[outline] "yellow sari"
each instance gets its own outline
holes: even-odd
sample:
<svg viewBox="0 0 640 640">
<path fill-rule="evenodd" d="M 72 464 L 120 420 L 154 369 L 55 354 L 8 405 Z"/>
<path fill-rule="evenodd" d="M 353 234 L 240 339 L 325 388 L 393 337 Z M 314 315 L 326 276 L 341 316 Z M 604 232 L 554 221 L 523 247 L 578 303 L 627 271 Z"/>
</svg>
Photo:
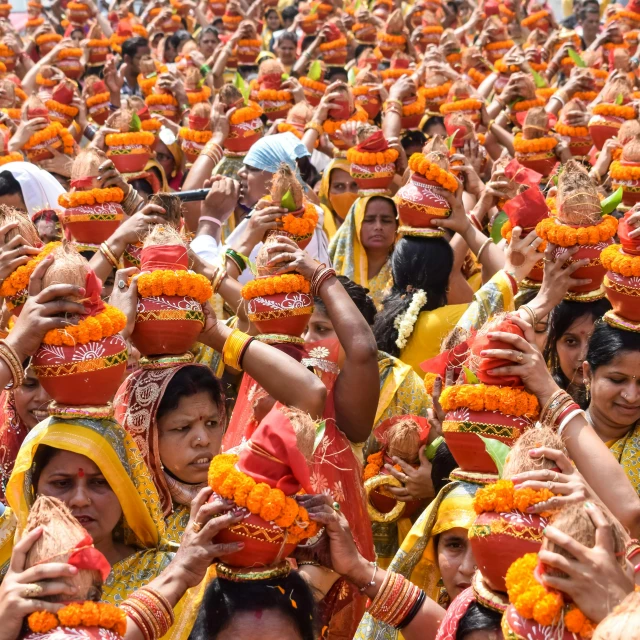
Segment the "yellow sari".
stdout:
<svg viewBox="0 0 640 640">
<path fill-rule="evenodd" d="M 614 441 L 608 442 L 607 445 L 620 464 L 621 464 L 629 480 L 638 494 L 640 495 L 640 423 L 634 426 L 624 437 Z"/>
<path fill-rule="evenodd" d="M 318 194 L 320 204 L 325 212 L 324 221 L 324 229 L 330 242 L 336 233 L 338 228 L 335 217 L 329 198 L 330 182 L 331 172 L 335 169 L 340 169 L 350 174 L 350 164 L 346 159 L 336 158 L 331 161 L 324 170 L 322 177 Z"/>
<path fill-rule="evenodd" d="M 470 528 L 476 517 L 473 507 L 473 498 L 479 486 L 457 481 L 445 486 L 434 500 L 415 522 L 389 566 L 389 570 L 400 573 L 425 591 L 426 595 L 438 602 L 442 596 L 439 585 L 440 575 L 437 563 L 435 536 L 454 528 Z M 354 640 L 397 640 L 401 635 L 396 629 L 374 619 L 366 612 L 357 630 Z"/>
<path fill-rule="evenodd" d="M 366 251 L 361 243 L 360 234 L 368 202 L 373 197 L 387 197 L 385 196 L 368 196 L 358 198 L 352 206 L 344 222 L 331 240 L 329 247 L 329 253 L 333 267 L 339 275 L 347 276 L 353 281 L 368 289 L 378 309 L 382 307 L 382 301 L 392 284 L 392 278 L 390 260 L 386 262 L 378 274 L 374 278 L 368 279 L 368 263 Z M 387 198 L 392 202 L 392 198 Z"/>
</svg>

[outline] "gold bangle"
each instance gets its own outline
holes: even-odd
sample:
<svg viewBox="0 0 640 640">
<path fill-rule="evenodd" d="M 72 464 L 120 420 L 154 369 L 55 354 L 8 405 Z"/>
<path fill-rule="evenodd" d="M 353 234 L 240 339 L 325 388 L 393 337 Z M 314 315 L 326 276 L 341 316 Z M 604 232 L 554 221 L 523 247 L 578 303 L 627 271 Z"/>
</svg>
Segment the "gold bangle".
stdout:
<svg viewBox="0 0 640 640">
<path fill-rule="evenodd" d="M 477 261 L 480 262 L 482 254 L 488 245 L 492 242 L 492 238 L 488 238 L 482 245 L 479 250 L 476 257 Z"/>
<path fill-rule="evenodd" d="M 17 388 L 23 384 L 24 380 L 24 371 L 21 362 L 13 348 L 7 344 L 5 340 L 0 340 L 0 358 L 6 363 L 12 374 L 13 382 L 7 388 Z"/>
<path fill-rule="evenodd" d="M 305 125 L 304 131 L 311 130 L 315 131 L 318 135 L 318 136 L 322 136 L 324 134 L 324 130 L 321 125 L 315 122 L 310 122 Z"/>
<path fill-rule="evenodd" d="M 491 133 L 491 128 L 495 123 L 495 119 L 491 119 L 488 124 L 487 127 L 487 133 Z"/>
<path fill-rule="evenodd" d="M 113 253 L 109 247 L 106 242 L 102 242 L 100 246 L 100 251 L 105 258 L 111 265 L 116 271 L 118 268 L 118 262 Z"/>
<path fill-rule="evenodd" d="M 211 280 L 212 289 L 214 294 L 218 291 L 222 282 L 227 275 L 227 270 L 223 267 L 217 269 L 216 273 Z"/>
<path fill-rule="evenodd" d="M 519 307 L 519 309 L 522 309 L 528 314 L 531 321 L 531 325 L 534 329 L 538 321 L 537 320 L 536 315 L 534 310 L 530 308 L 527 304 L 524 304 Z"/>
<path fill-rule="evenodd" d="M 224 364 L 239 371 L 242 370 L 241 363 L 242 357 L 248 345 L 253 339 L 251 336 L 235 328 L 225 341 L 222 353 Z"/>
</svg>

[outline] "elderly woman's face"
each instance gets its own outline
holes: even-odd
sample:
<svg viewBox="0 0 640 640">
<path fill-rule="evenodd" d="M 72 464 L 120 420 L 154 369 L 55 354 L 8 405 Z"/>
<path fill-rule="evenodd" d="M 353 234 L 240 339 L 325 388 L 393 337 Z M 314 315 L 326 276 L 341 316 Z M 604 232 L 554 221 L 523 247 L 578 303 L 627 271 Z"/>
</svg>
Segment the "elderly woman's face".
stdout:
<svg viewBox="0 0 640 640">
<path fill-rule="evenodd" d="M 263 197 L 269 193 L 273 174 L 245 164 L 238 173 L 238 177 L 240 181 L 239 202 L 245 206 L 251 208 Z"/>
</svg>

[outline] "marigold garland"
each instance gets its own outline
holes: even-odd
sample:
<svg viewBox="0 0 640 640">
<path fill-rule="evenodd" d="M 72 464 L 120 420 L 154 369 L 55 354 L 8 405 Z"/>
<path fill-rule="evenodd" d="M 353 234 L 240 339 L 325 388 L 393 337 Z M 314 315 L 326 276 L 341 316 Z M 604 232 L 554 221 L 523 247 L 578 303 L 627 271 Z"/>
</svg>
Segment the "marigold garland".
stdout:
<svg viewBox="0 0 640 640">
<path fill-rule="evenodd" d="M 406 36 L 402 35 L 389 34 L 383 31 L 379 31 L 377 35 L 379 40 L 386 43 L 400 45 L 404 45 L 406 41 Z"/>
<path fill-rule="evenodd" d="M 318 92 L 319 93 L 324 93 L 328 85 L 322 82 L 312 80 L 306 76 L 300 76 L 299 81 L 303 88 Z"/>
<path fill-rule="evenodd" d="M 163 127 L 160 121 L 154 118 L 150 118 L 142 121 L 141 124 L 141 129 L 147 132 L 156 133 Z"/>
<path fill-rule="evenodd" d="M 626 165 L 617 160 L 616 160 L 611 163 L 610 170 L 610 176 L 613 180 L 622 181 L 631 181 L 640 179 L 640 165 Z"/>
<path fill-rule="evenodd" d="M 262 101 L 283 102 L 288 102 L 292 101 L 292 93 L 287 90 L 265 89 L 259 89 L 257 93 L 257 99 L 262 102 Z"/>
<path fill-rule="evenodd" d="M 621 118 L 625 120 L 630 120 L 635 118 L 635 108 L 628 105 L 621 105 L 603 103 L 593 106 L 593 115 L 612 116 Z"/>
<path fill-rule="evenodd" d="M 472 111 L 474 112 L 480 110 L 483 104 L 482 100 L 471 98 L 466 98 L 468 99 L 457 100 L 453 102 L 448 102 L 440 106 L 440 111 L 443 115 L 454 112 L 463 111 Z"/>
<path fill-rule="evenodd" d="M 408 165 L 411 170 L 420 174 L 428 179 L 436 182 L 449 191 L 453 193 L 458 189 L 458 181 L 452 174 L 442 169 L 437 165 L 429 160 L 421 153 L 415 153 L 410 157 Z"/>
<path fill-rule="evenodd" d="M 449 81 L 440 86 L 432 87 L 420 87 L 418 90 L 418 94 L 425 98 L 428 101 L 443 97 L 447 95 L 452 83 Z"/>
<path fill-rule="evenodd" d="M 98 341 L 104 338 L 112 336 L 120 332 L 126 325 L 127 319 L 123 312 L 113 306 L 106 304 L 104 310 L 94 316 L 83 317 L 76 326 L 68 326 L 63 329 L 54 329 L 47 332 L 43 340 L 44 344 L 59 346 L 74 346 L 78 344 L 86 344 L 92 341 Z"/>
<path fill-rule="evenodd" d="M 523 488 L 516 488 L 512 480 L 498 480 L 497 482 L 481 488 L 477 491 L 473 501 L 474 510 L 478 515 L 485 512 L 492 512 L 505 513 L 515 510 L 525 513 L 528 508 L 550 499 L 556 495 L 546 488 L 538 490 Z"/>
<path fill-rule="evenodd" d="M 263 112 L 262 108 L 255 101 L 249 101 L 247 106 L 235 110 L 229 118 L 230 124 L 234 125 L 238 125 L 246 122 L 250 122 L 262 116 Z"/>
<path fill-rule="evenodd" d="M 57 60 L 60 60 L 74 58 L 82 58 L 82 48 L 75 48 L 69 47 L 71 48 L 65 48 L 60 50 L 57 55 Z"/>
<path fill-rule="evenodd" d="M 517 133 L 514 139 L 514 148 L 517 153 L 533 153 L 546 152 L 550 151 L 556 147 L 559 141 L 554 137 L 550 136 L 528 140 L 524 140 L 521 133 Z"/>
<path fill-rule="evenodd" d="M 86 99 L 85 103 L 87 107 L 91 107 L 99 104 L 108 103 L 110 99 L 110 94 L 108 91 L 106 92 L 99 93 L 89 97 Z"/>
<path fill-rule="evenodd" d="M 576 127 L 565 124 L 561 122 L 557 122 L 555 126 L 555 130 L 559 135 L 566 136 L 574 138 L 581 137 L 589 137 L 589 132 L 588 127 Z"/>
<path fill-rule="evenodd" d="M 347 152 L 347 160 L 351 163 L 363 165 L 381 165 L 395 163 L 399 155 L 398 151 L 390 148 L 382 152 L 364 152 L 358 151 L 356 147 L 352 147 Z"/>
<path fill-rule="evenodd" d="M 355 105 L 355 112 L 346 120 L 337 120 L 327 119 L 323 124 L 323 129 L 330 137 L 336 134 L 346 122 L 368 122 L 368 114 L 357 102 Z"/>
<path fill-rule="evenodd" d="M 57 112 L 68 116 L 72 118 L 78 114 L 79 109 L 76 107 L 70 105 L 66 105 L 55 100 L 51 99 L 45 101 L 45 106 L 51 111 Z"/>
<path fill-rule="evenodd" d="M 179 137 L 184 140 L 201 144 L 205 144 L 212 138 L 213 132 L 209 130 L 199 131 L 201 130 L 194 130 L 187 127 L 181 127 L 179 131 Z"/>
<path fill-rule="evenodd" d="M 521 112 L 530 110 L 532 108 L 545 106 L 545 100 L 542 98 L 535 98 L 537 99 L 525 100 L 521 100 L 513 104 L 511 108 L 512 112 Z"/>
<path fill-rule="evenodd" d="M 505 49 L 506 50 L 511 49 L 514 45 L 513 40 L 507 40 L 503 41 L 500 41 L 489 43 L 484 46 L 484 49 L 488 51 L 493 51 Z"/>
<path fill-rule="evenodd" d="M 510 73 L 514 73 L 520 71 L 520 66 L 516 65 L 507 65 L 503 58 L 496 61 L 494 67 L 496 72 L 504 74 Z"/>
<path fill-rule="evenodd" d="M 11 120 L 18 121 L 21 119 L 21 109 L 15 108 L 2 108 L 1 107 L 0 112 L 7 114 Z"/>
<path fill-rule="evenodd" d="M 200 103 L 208 101 L 211 95 L 211 89 L 205 85 L 198 91 L 188 91 L 186 92 L 188 100 L 190 105 L 194 105 Z"/>
<path fill-rule="evenodd" d="M 24 161 L 23 155 L 19 152 L 12 152 L 6 155 L 0 156 L 0 166 L 12 162 L 17 162 Z"/>
<path fill-rule="evenodd" d="M 288 273 L 279 275 L 262 278 L 257 278 L 249 282 L 242 287 L 241 293 L 243 298 L 247 300 L 268 295 L 299 292 L 308 294 L 310 290 L 310 283 L 302 275 L 293 273 Z"/>
<path fill-rule="evenodd" d="M 378 93 L 372 86 L 364 85 L 352 87 L 352 92 L 354 97 L 358 97 L 368 95 L 372 95 L 377 97 Z"/>
<path fill-rule="evenodd" d="M 102 602 L 85 601 L 80 603 L 72 603 L 65 606 L 55 614 L 44 611 L 34 612 L 28 616 L 28 625 L 32 632 L 43 634 L 47 633 L 59 626 L 68 627 L 86 626 L 91 627 L 100 627 L 113 630 L 117 634 L 121 636 L 125 635 L 127 624 L 125 612 L 114 605 Z"/>
<path fill-rule="evenodd" d="M 210 281 L 203 275 L 190 271 L 156 270 L 151 272 L 142 273 L 138 278 L 137 285 L 139 296 L 143 298 L 163 296 L 179 296 L 190 297 L 203 304 L 212 297 L 213 292 Z"/>
<path fill-rule="evenodd" d="M 488 77 L 488 74 L 485 74 L 478 70 L 474 68 L 470 68 L 465 72 L 477 87 Z"/>
<path fill-rule="evenodd" d="M 235 466 L 239 459 L 238 455 L 230 454 L 220 454 L 212 459 L 208 474 L 208 485 L 216 493 L 225 499 L 232 500 L 240 507 L 248 509 L 252 514 L 257 515 L 267 522 L 272 522 L 287 532 L 287 542 L 296 542 L 314 536 L 318 530 L 318 525 L 309 519 L 307 511 L 292 498 L 287 496 L 279 489 L 272 489 L 267 483 L 257 483 L 248 475 L 238 470 Z"/>
<path fill-rule="evenodd" d="M 510 220 L 506 220 L 502 226 L 500 231 L 502 237 L 506 239 L 509 244 L 512 237 L 512 224 Z M 545 252 L 547 246 L 547 242 L 543 241 L 537 250 L 540 254 Z"/>
<path fill-rule="evenodd" d="M 285 214 L 282 218 L 277 220 L 282 225 L 282 229 L 293 236 L 305 238 L 310 236 L 314 233 L 318 220 L 318 213 L 312 202 L 305 201 L 303 214 L 300 216 L 296 216 L 291 213 Z"/>
<path fill-rule="evenodd" d="M 619 274 L 626 277 L 636 277 L 640 276 L 640 256 L 629 255 L 624 252 L 621 244 L 612 244 L 604 249 L 600 255 L 601 263 L 606 270 Z"/>
<path fill-rule="evenodd" d="M 347 48 L 347 42 L 346 38 L 339 38 L 334 40 L 320 44 L 319 50 L 323 52 L 329 51 L 333 51 L 334 49 Z"/>
<path fill-rule="evenodd" d="M 30 278 L 37 265 L 50 253 L 63 244 L 60 242 L 51 242 L 44 246 L 38 255 L 33 257 L 25 264 L 20 266 L 5 279 L 0 286 L 0 296 L 5 298 L 13 296 L 27 288 L 29 283 Z"/>
<path fill-rule="evenodd" d="M 25 26 L 27 29 L 34 28 L 41 26 L 44 22 L 44 18 L 40 16 L 36 18 L 29 19 L 26 21 Z"/>
<path fill-rule="evenodd" d="M 426 98 L 422 95 L 418 94 L 417 98 L 414 102 L 407 104 L 403 103 L 402 108 L 402 116 L 405 117 L 417 114 L 423 114 L 426 108 Z"/>
<path fill-rule="evenodd" d="M 528 28 L 533 25 L 537 22 L 546 18 L 549 16 L 549 12 L 545 10 L 541 10 L 533 13 L 528 16 L 521 21 L 521 25 Z"/>
<path fill-rule="evenodd" d="M 145 97 L 145 102 L 147 106 L 166 105 L 177 106 L 178 104 L 176 99 L 173 95 L 169 94 L 152 94 Z"/>
<path fill-rule="evenodd" d="M 113 133 L 107 135 L 105 138 L 106 145 L 110 147 L 115 146 L 130 146 L 134 145 L 151 146 L 155 140 L 155 136 L 149 132 L 143 131 L 141 132 Z"/>
<path fill-rule="evenodd" d="M 382 451 L 372 454 L 367 457 L 367 464 L 364 470 L 363 479 L 365 481 L 380 474 L 382 468 L 384 464 L 384 451 Z M 395 470 L 402 471 L 400 465 L 394 465 Z"/>
<path fill-rule="evenodd" d="M 390 80 L 397 79 L 406 75 L 411 75 L 413 72 L 413 70 L 408 68 L 406 69 L 399 69 L 396 68 L 392 69 L 388 69 L 381 72 L 381 75 L 384 80 Z"/>
<path fill-rule="evenodd" d="M 110 187 L 108 188 L 97 188 L 84 191 L 77 191 L 61 194 L 58 199 L 58 203 L 63 207 L 68 209 L 79 206 L 89 206 L 111 202 L 119 203 L 124 200 L 124 193 L 122 189 L 118 187 Z"/>
<path fill-rule="evenodd" d="M 480 384 L 451 385 L 444 389 L 440 398 L 440 404 L 445 411 L 452 411 L 459 408 L 466 408 L 476 411 L 496 411 L 506 415 L 529 418 L 534 421 L 539 415 L 539 404 L 536 397 L 520 388 L 514 387 L 504 387 Z"/>
<path fill-rule="evenodd" d="M 47 78 L 46 78 L 39 73 L 38 73 L 36 77 L 36 83 L 40 86 L 52 87 L 57 85 L 58 81 L 53 79 Z"/>
<path fill-rule="evenodd" d="M 562 616 L 565 629 L 570 632 L 585 638 L 591 638 L 596 626 L 573 604 L 568 606 L 563 615 L 565 604 L 562 594 L 555 591 L 550 591 L 536 580 L 535 574 L 538 564 L 538 555 L 534 553 L 529 553 L 515 561 L 508 570 L 505 579 L 509 600 L 521 616 L 526 619 L 532 619 L 542 626 L 560 625 Z"/>
<path fill-rule="evenodd" d="M 87 43 L 87 47 L 92 48 L 109 48 L 111 42 L 106 37 L 102 39 L 90 39 Z"/>
<path fill-rule="evenodd" d="M 75 146 L 75 141 L 73 137 L 66 128 L 62 126 L 59 122 L 51 122 L 45 129 L 35 132 L 23 148 L 27 151 L 43 143 L 52 142 L 54 138 L 59 137 L 63 144 L 63 150 L 65 154 L 69 155 L 73 154 Z"/>
<path fill-rule="evenodd" d="M 597 225 L 582 227 L 573 227 L 558 222 L 556 218 L 545 218 L 536 225 L 536 232 L 538 236 L 547 241 L 562 247 L 571 247 L 577 245 L 595 245 L 601 242 L 609 240 L 616 234 L 618 226 L 618 220 L 612 216 L 606 214 Z"/>
</svg>

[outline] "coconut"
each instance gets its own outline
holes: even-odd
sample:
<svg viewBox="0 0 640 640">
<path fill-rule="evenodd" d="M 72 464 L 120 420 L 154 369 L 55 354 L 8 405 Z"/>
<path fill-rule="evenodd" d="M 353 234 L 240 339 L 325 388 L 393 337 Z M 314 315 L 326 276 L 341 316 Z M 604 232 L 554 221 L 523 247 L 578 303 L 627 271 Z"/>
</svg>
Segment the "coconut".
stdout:
<svg viewBox="0 0 640 640">
<path fill-rule="evenodd" d="M 87 275 L 89 271 L 89 263 L 75 248 L 71 243 L 63 240 L 63 244 L 55 249 L 51 254 L 54 260 L 43 276 L 43 288 L 58 284 L 70 284 L 79 287 L 85 287 Z M 71 296 L 70 300 L 77 302 L 82 298 Z"/>
<path fill-rule="evenodd" d="M 189 122 L 192 129 L 196 129 L 202 131 L 211 130 L 211 118 L 210 120 L 211 105 L 207 102 L 200 102 L 192 106 L 189 115 Z M 192 125 L 196 124 L 196 126 Z"/>
<path fill-rule="evenodd" d="M 566 163 L 558 181 L 558 191 L 556 199 L 558 204 L 558 219 L 565 224 L 582 226 L 595 225 L 601 220 L 601 207 L 596 188 L 589 176 L 586 169 L 576 160 L 571 159 Z"/>
<path fill-rule="evenodd" d="M 355 80 L 355 86 L 359 86 L 375 84 L 379 83 L 379 79 L 377 75 L 368 66 L 357 73 Z"/>
<path fill-rule="evenodd" d="M 313 116 L 314 110 L 305 100 L 296 104 L 289 110 L 286 121 L 291 124 L 304 127 L 309 122 Z"/>
<path fill-rule="evenodd" d="M 449 171 L 450 167 L 448 153 L 444 153 L 437 151 L 431 151 L 425 154 L 427 160 L 437 165 L 441 170 Z"/>
<path fill-rule="evenodd" d="M 640 640 L 640 592 L 634 591 L 627 596 L 597 627 L 591 640 Z"/>
<path fill-rule="evenodd" d="M 131 124 L 134 114 L 133 110 L 121 108 L 112 114 L 107 121 L 106 126 L 117 130 L 122 133 L 130 132 Z"/>
<path fill-rule="evenodd" d="M 86 540 L 88 535 L 86 531 L 74 517 L 68 507 L 55 497 L 39 496 L 30 510 L 25 531 L 25 535 L 40 525 L 43 530 L 41 536 L 36 540 L 26 556 L 25 569 L 44 563 L 66 563 L 78 544 Z M 60 579 L 78 589 L 74 597 L 75 601 L 100 601 L 102 584 L 102 579 L 99 571 L 81 569 L 73 576 Z M 69 596 L 63 595 L 54 596 L 38 596 L 42 599 L 54 602 L 62 602 Z"/>
<path fill-rule="evenodd" d="M 220 90 L 219 96 L 220 102 L 228 108 L 235 106 L 239 103 L 244 101 L 243 96 L 239 89 L 233 85 L 229 84 L 225 84 Z"/>
<path fill-rule="evenodd" d="M 421 17 L 422 26 L 425 27 L 437 26 L 441 24 L 440 20 L 436 14 L 431 11 L 425 10 Z"/>
<path fill-rule="evenodd" d="M 300 410 L 290 407 L 284 407 L 282 410 L 289 420 L 296 435 L 296 441 L 298 450 L 302 453 L 306 460 L 311 463 L 313 459 L 314 446 L 316 433 L 316 426 L 310 415 Z"/>
<path fill-rule="evenodd" d="M 548 428 L 529 429 L 516 441 L 507 457 L 502 474 L 502 479 L 509 479 L 517 474 L 529 471 L 537 471 L 545 469 L 553 469 L 558 466 L 555 461 L 546 457 L 533 458 L 529 455 L 531 450 L 543 447 L 558 450 L 566 454 L 566 449 L 560 436 Z"/>
<path fill-rule="evenodd" d="M 281 163 L 272 180 L 271 193 L 272 203 L 280 205 L 285 194 L 289 191 L 293 199 L 295 206 L 295 210 L 301 209 L 303 202 L 303 190 L 294 173 L 290 166 L 285 163 Z"/>
<path fill-rule="evenodd" d="M 580 53 L 581 57 L 587 66 L 592 68 L 597 67 L 601 60 L 601 55 L 599 51 L 587 50 Z"/>
<path fill-rule="evenodd" d="M 640 135 L 634 135 L 631 139 L 626 141 L 622 150 L 622 161 L 636 163 L 640 163 Z"/>
<path fill-rule="evenodd" d="M 39 117 L 43 117 L 49 120 L 48 110 L 42 101 L 37 97 L 32 95 L 27 100 L 22 107 L 21 115 L 22 121 L 31 120 Z"/>
<path fill-rule="evenodd" d="M 634 119 L 625 121 L 621 126 L 618 132 L 617 139 L 623 146 L 640 134 L 640 121 Z M 636 152 L 637 160 L 634 161 L 640 162 L 640 158 Z"/>
<path fill-rule="evenodd" d="M 462 69 L 466 71 L 477 66 L 478 58 L 482 54 L 479 48 L 475 46 L 470 46 L 462 51 L 461 62 Z"/>
<path fill-rule="evenodd" d="M 622 96 L 623 102 L 626 102 L 632 90 L 631 86 L 627 78 L 622 76 L 616 76 L 605 84 L 600 94 L 603 102 L 611 104 L 615 103 L 619 96 Z"/>
<path fill-rule="evenodd" d="M 189 67 L 185 73 L 185 87 L 186 91 L 194 92 L 198 91 L 200 83 L 202 79 L 202 75 L 199 69 L 193 67 Z"/>
<path fill-rule="evenodd" d="M 387 19 L 385 27 L 385 33 L 392 35 L 402 35 L 404 28 L 404 20 L 401 9 L 397 8 L 391 13 Z M 424 20 L 424 13 L 423 18 Z"/>
<path fill-rule="evenodd" d="M 182 202 L 176 195 L 167 193 L 158 193 L 152 195 L 149 199 L 149 204 L 153 204 L 162 207 L 165 211 L 164 216 L 167 220 L 168 224 L 175 229 L 179 229 L 181 225 L 182 213 Z"/>
<path fill-rule="evenodd" d="M 5 77 L 4 79 L 0 80 L 0 90 L 2 93 L 2 99 L 0 105 L 0 107 L 11 108 L 15 105 L 16 101 L 16 93 L 15 91 L 16 87 L 15 83 Z"/>
<path fill-rule="evenodd" d="M 157 72 L 155 61 L 150 56 L 146 56 L 141 59 L 139 64 L 140 74 L 145 78 Z"/>
<path fill-rule="evenodd" d="M 6 232 L 5 237 L 5 243 L 7 243 L 15 237 L 19 235 L 23 238 L 26 243 L 32 247 L 37 247 L 42 244 L 35 226 L 25 214 L 18 210 L 5 205 L 0 205 L 0 226 L 4 226 L 12 223 L 16 223 L 17 227 Z"/>
<path fill-rule="evenodd" d="M 438 134 L 437 134 L 427 141 L 423 147 L 422 151 L 424 154 L 428 154 L 434 152 L 444 155 L 448 155 L 449 150 L 444 139 Z"/>
<path fill-rule="evenodd" d="M 148 247 L 157 246 L 167 246 L 171 245 L 176 246 L 182 246 L 186 248 L 186 243 L 175 228 L 169 225 L 155 225 L 148 234 L 143 243 L 143 249 Z M 176 196 L 172 196 L 169 194 L 154 194 L 157 196 L 162 195 L 170 198 L 174 198 L 177 200 Z M 159 202 L 154 202 L 154 204 L 159 204 L 164 207 L 166 205 Z"/>
<path fill-rule="evenodd" d="M 537 28 L 530 32 L 528 37 L 524 45 L 525 50 L 529 48 L 538 47 L 546 44 L 548 36 L 545 32 L 538 28 Z"/>
<path fill-rule="evenodd" d="M 492 15 L 485 21 L 485 31 L 490 34 L 490 42 L 499 42 L 507 39 L 508 33 L 506 27 L 497 15 Z"/>
<path fill-rule="evenodd" d="M 561 110 L 559 116 L 559 121 L 564 124 L 568 124 L 567 121 L 567 114 L 571 112 L 577 111 L 582 112 L 586 112 L 587 108 L 587 104 L 583 101 L 577 98 L 573 98 L 567 102 Z"/>
<path fill-rule="evenodd" d="M 89 177 L 94 178 L 89 188 L 100 188 L 100 185 L 96 179 L 99 174 L 98 170 L 101 164 L 108 160 L 107 156 L 103 151 L 93 148 L 88 148 L 79 152 L 78 156 L 74 160 L 72 165 L 70 177 L 71 181 Z"/>
<path fill-rule="evenodd" d="M 522 129 L 523 138 L 529 140 L 543 137 L 547 135 L 548 131 L 548 115 L 543 107 L 533 107 L 527 111 Z"/>
<path fill-rule="evenodd" d="M 455 33 L 452 29 L 446 29 L 443 33 L 440 40 L 440 47 L 446 47 L 448 46 L 452 48 L 462 49 L 461 44 Z"/>
<path fill-rule="evenodd" d="M 386 443 L 386 452 L 391 457 L 396 457 L 410 464 L 416 464 L 419 460 L 419 451 L 421 444 L 421 429 L 414 419 L 410 418 L 406 418 L 392 425 L 386 432 L 384 436 Z"/>
<path fill-rule="evenodd" d="M 135 113 L 140 113 L 146 106 L 144 99 L 138 96 L 126 96 L 123 106 L 124 108 Z"/>
<path fill-rule="evenodd" d="M 276 59 L 271 59 L 269 58 L 262 61 L 259 66 L 259 77 L 270 75 L 277 75 L 281 76 L 284 72 L 284 69 L 280 61 Z"/>
<path fill-rule="evenodd" d="M 460 130 L 456 135 L 456 139 L 460 138 L 463 140 L 471 140 L 475 138 L 475 125 L 468 117 L 461 113 L 457 112 L 453 112 L 448 119 L 449 130 Z"/>
<path fill-rule="evenodd" d="M 62 71 L 55 67 L 51 65 L 43 65 L 39 71 L 40 74 L 43 78 L 51 80 L 56 79 L 60 80 L 65 77 L 66 77 Z"/>
<path fill-rule="evenodd" d="M 459 100 L 467 99 L 474 95 L 474 89 L 468 82 L 462 79 L 459 79 L 454 82 L 449 90 L 447 97 L 447 102 L 452 102 Z"/>
<path fill-rule="evenodd" d="M 107 90 L 103 80 L 96 75 L 91 75 L 86 77 L 84 81 L 83 93 L 83 97 L 91 97 L 99 93 L 105 92 Z"/>
<path fill-rule="evenodd" d="M 521 91 L 521 95 L 520 97 L 524 100 L 534 100 L 536 97 L 536 88 L 535 83 L 531 75 L 527 73 L 519 72 L 514 72 L 511 77 L 515 78 L 520 80 Z"/>
</svg>

